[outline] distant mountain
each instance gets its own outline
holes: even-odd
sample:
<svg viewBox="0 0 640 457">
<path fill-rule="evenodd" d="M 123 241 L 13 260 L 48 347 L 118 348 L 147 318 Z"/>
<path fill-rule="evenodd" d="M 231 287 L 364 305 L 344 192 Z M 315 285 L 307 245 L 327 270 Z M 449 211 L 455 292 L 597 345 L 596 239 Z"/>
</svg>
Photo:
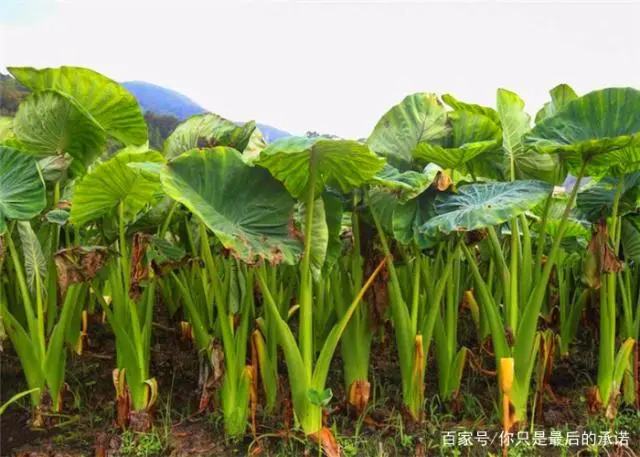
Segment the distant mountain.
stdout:
<svg viewBox="0 0 640 457">
<path fill-rule="evenodd" d="M 194 115 L 206 112 L 206 110 L 184 95 L 176 91 L 149 83 L 140 81 L 127 81 L 120 84 L 123 86 L 136 97 L 144 111 L 151 111 L 157 115 L 171 115 L 176 117 L 182 121 Z"/>
<path fill-rule="evenodd" d="M 191 116 L 207 112 L 208 111 L 184 95 L 176 91 L 142 81 L 128 81 L 121 84 L 135 96 L 144 111 L 149 111 L 157 115 L 164 116 L 173 116 L 182 121 Z M 256 124 L 268 143 L 276 140 L 282 137 L 291 136 L 286 132 L 265 124 Z"/>
</svg>

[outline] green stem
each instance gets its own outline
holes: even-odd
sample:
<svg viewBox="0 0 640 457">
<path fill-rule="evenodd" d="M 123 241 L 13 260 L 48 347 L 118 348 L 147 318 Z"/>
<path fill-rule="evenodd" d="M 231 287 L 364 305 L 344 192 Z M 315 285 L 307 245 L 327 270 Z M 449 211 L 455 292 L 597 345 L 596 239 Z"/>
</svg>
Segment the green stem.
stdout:
<svg viewBox="0 0 640 457">
<path fill-rule="evenodd" d="M 302 260 L 301 275 L 300 304 L 300 322 L 299 343 L 306 371 L 310 380 L 312 375 L 313 365 L 313 325 L 312 302 L 313 287 L 310 268 L 310 262 L 313 224 L 315 195 L 315 190 L 317 175 L 316 165 L 312 155 L 309 165 L 309 178 L 307 194 L 305 205 L 306 214 L 304 232 L 304 252 Z"/>
<path fill-rule="evenodd" d="M 17 281 L 21 293 L 29 330 L 32 341 L 40 341 L 37 322 L 32 303 L 31 297 L 24 274 L 23 268 L 20 262 L 20 258 L 12 238 L 12 233 L 15 226 L 15 222 L 11 222 L 9 229 L 5 237 L 8 245 L 10 255 L 13 263 Z"/>
<path fill-rule="evenodd" d="M 45 331 L 45 316 L 43 299 L 42 286 L 41 278 L 39 273 L 37 273 L 35 278 L 36 294 L 37 317 L 38 331 L 39 340 L 41 353 L 43 356 L 46 354 Z"/>
<path fill-rule="evenodd" d="M 453 265 L 453 269 L 452 280 L 448 280 L 448 287 L 451 291 L 451 294 L 447 301 L 447 336 L 450 354 L 451 357 L 454 357 L 457 350 L 457 336 L 459 309 L 460 298 L 459 294 L 460 290 L 461 274 L 461 256 L 460 249 L 457 244 L 454 251 L 449 254 L 454 256 Z"/>
<path fill-rule="evenodd" d="M 52 240 L 51 245 L 52 249 L 52 253 L 58 252 L 60 232 L 61 227 L 56 224 L 52 224 Z M 60 187 L 60 183 L 61 182 L 57 181 L 54 186 L 53 201 L 53 207 L 55 208 L 57 204 L 60 199 L 60 194 L 61 192 Z"/>
<path fill-rule="evenodd" d="M 139 370 L 140 379 L 145 380 L 146 376 L 144 349 L 145 345 L 143 343 L 141 326 L 136 303 L 130 298 L 126 297 L 129 309 L 129 318 L 131 319 L 132 335 L 135 347 L 135 351 L 137 358 L 137 367 Z"/>
<path fill-rule="evenodd" d="M 419 387 L 413 385 L 412 369 L 415 350 L 415 333 L 410 330 L 411 318 L 404 301 L 397 272 L 394 265 L 389 245 L 378 215 L 370 201 L 368 194 L 365 189 L 365 200 L 368 205 L 382 245 L 384 254 L 387 258 L 387 264 L 391 285 L 389 292 L 391 310 L 395 327 L 396 339 L 400 361 L 401 371 L 401 375 L 403 383 L 403 397 L 405 404 L 410 407 L 413 403 L 413 399 Z"/>
<path fill-rule="evenodd" d="M 547 284 L 549 280 L 556 257 L 558 254 L 564 233 L 567 227 L 568 218 L 577 195 L 578 190 L 586 169 L 586 161 L 580 170 L 564 211 L 546 263 L 542 272 L 541 281 L 539 281 L 530 300 L 534 303 L 542 303 L 547 288 Z"/>
<path fill-rule="evenodd" d="M 619 248 L 619 241 L 620 241 L 618 233 L 619 218 L 618 216 L 619 208 L 619 204 L 622 192 L 624 185 L 624 181 L 621 177 L 614 198 L 612 210 L 611 223 L 610 237 L 612 242 L 615 254 L 617 255 Z"/>
<path fill-rule="evenodd" d="M 518 279 L 519 243 L 519 233 L 518 222 L 516 218 L 513 218 L 511 224 L 511 244 L 510 273 L 509 277 L 510 281 L 510 289 L 507 315 L 509 328 L 511 329 L 515 337 L 518 323 Z"/>
<path fill-rule="evenodd" d="M 129 285 L 129 278 L 128 255 L 127 250 L 125 229 L 124 214 L 124 202 L 120 201 L 118 205 L 119 238 L 119 245 L 120 257 L 122 268 L 122 272 L 125 284 L 125 285 Z"/>
<path fill-rule="evenodd" d="M 177 201 L 174 201 L 162 225 L 158 234 L 159 238 L 164 238 L 174 214 L 179 204 Z"/>
<path fill-rule="evenodd" d="M 616 324 L 616 306 L 617 272 L 604 273 L 602 284 L 605 293 L 601 297 L 601 308 L 600 329 L 601 333 L 600 344 L 598 372 L 598 383 L 601 396 L 604 405 L 608 405 L 611 392 L 611 385 L 613 381 L 615 352 Z M 619 239 L 618 234 L 618 226 L 619 220 L 618 216 L 619 204 L 624 184 L 624 180 L 621 178 L 618 184 L 614 198 L 611 217 L 611 224 L 610 239 L 613 245 L 615 255 L 617 255 Z"/>
<path fill-rule="evenodd" d="M 193 256 L 197 256 L 198 254 L 196 248 L 194 239 L 189 226 L 189 221 L 187 215 L 185 215 L 184 218 L 184 231 L 185 231 L 189 249 L 190 249 Z"/>
<path fill-rule="evenodd" d="M 510 294 L 511 290 L 509 268 L 506 262 L 504 254 L 494 226 L 488 227 L 489 240 L 492 247 L 493 255 L 502 280 L 502 288 L 505 300 L 505 303 L 510 304 L 511 302 Z M 508 323 L 509 307 L 507 305 L 505 312 Z"/>
<path fill-rule="evenodd" d="M 548 217 L 553 197 L 553 193 L 551 193 L 545 201 L 545 205 L 543 210 L 543 214 L 539 229 L 537 251 L 536 249 L 535 267 L 534 271 L 533 284 L 537 284 L 539 280 L 542 270 L 542 261 L 545 245 Z"/>
<path fill-rule="evenodd" d="M 413 270 L 413 294 L 412 298 L 411 319 L 412 330 L 414 334 L 417 334 L 418 324 L 419 304 L 420 298 L 420 282 L 421 264 L 419 254 L 416 254 L 415 260 L 415 264 Z"/>
<path fill-rule="evenodd" d="M 526 216 L 523 213 L 520 217 L 520 225 L 522 233 L 523 244 L 522 242 L 521 260 L 520 281 L 519 303 L 526 303 L 527 298 L 531 292 L 531 283 L 533 262 L 531 236 Z"/>
</svg>

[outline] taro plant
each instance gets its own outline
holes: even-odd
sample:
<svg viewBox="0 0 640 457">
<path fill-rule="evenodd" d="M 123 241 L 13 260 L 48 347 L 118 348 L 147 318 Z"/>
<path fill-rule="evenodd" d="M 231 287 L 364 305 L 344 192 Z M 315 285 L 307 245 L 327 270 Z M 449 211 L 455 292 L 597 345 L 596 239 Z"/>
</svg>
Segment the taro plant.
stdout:
<svg viewBox="0 0 640 457">
<path fill-rule="evenodd" d="M 60 293 L 60 313 L 53 313 L 49 302 L 57 312 L 58 292 L 55 286 L 59 279 L 52 259 L 46 257 L 51 253 L 44 249 L 29 219 L 34 218 L 46 205 L 46 195 L 43 179 L 35 160 L 24 152 L 0 146 L 0 168 L 3 178 L 0 188 L 1 225 L 3 233 L 0 237 L 2 245 L 7 247 L 7 255 L 0 255 L 0 271 L 4 280 L 0 284 L 0 314 L 23 367 L 34 409 L 34 426 L 46 426 L 45 414 L 62 410 L 62 399 L 67 355 L 65 345 L 72 318 L 81 307 L 87 289 L 81 285 L 65 286 Z"/>
<path fill-rule="evenodd" d="M 522 180 L 505 183 L 472 184 L 460 187 L 457 193 L 443 194 L 436 201 L 436 215 L 420 228 L 428 235 L 435 236 L 439 233 L 471 232 L 484 230 L 488 232 L 488 239 L 496 253 L 497 260 L 506 263 L 503 251 L 495 234 L 495 227 L 517 217 L 546 198 L 550 190 L 550 186 L 540 181 Z M 538 343 L 535 333 L 537 325 L 537 317 L 527 324 L 534 329 L 532 346 L 519 349 L 518 344 L 525 345 L 528 341 L 517 336 L 518 325 L 524 325 L 526 308 L 520 313 L 517 308 L 512 308 L 511 312 L 517 313 L 515 317 L 501 311 L 479 270 L 476 257 L 470 248 L 462 242 L 462 250 L 476 285 L 477 295 L 482 312 L 486 314 L 491 333 L 497 364 L 501 358 L 508 358 L 519 350 L 531 350 L 530 355 L 520 360 L 515 356 L 516 373 L 511 394 L 511 398 L 517 414 L 525 414 L 528 394 Z M 515 334 L 515 344 L 507 340 L 508 334 Z M 523 261 L 533 262 L 530 251 Z"/>
<path fill-rule="evenodd" d="M 381 324 L 381 313 L 386 297 L 384 291 L 384 274 L 380 274 L 349 321 L 341 338 L 340 350 L 343 361 L 345 386 L 347 394 L 347 402 L 361 415 L 369 402 L 371 390 L 369 374 L 371 345 L 375 329 Z M 377 259 L 370 250 L 370 240 L 362 240 L 360 211 L 356 206 L 351 213 L 351 242 L 350 252 L 337 262 L 331 274 L 330 282 L 331 292 L 335 300 L 336 314 L 340 318 L 347 313 L 349 303 L 362 287 L 368 271 L 375 268 L 374 264 Z M 354 197 L 354 201 L 359 201 L 358 197 Z M 363 249 L 369 256 L 363 255 Z"/>
<path fill-rule="evenodd" d="M 552 175 L 554 163 L 546 163 L 539 154 L 531 154 L 522 146 L 520 138 L 528 129 L 529 117 L 521 111 L 523 104 L 516 95 L 501 89 L 498 93 L 498 111 L 447 98 L 454 110 L 451 115 L 453 124 L 452 143 L 434 144 L 428 142 L 416 148 L 417 153 L 429 152 L 428 157 L 440 165 L 457 167 L 474 181 L 482 177 L 506 178 L 513 183 L 472 184 L 458 187 L 458 192 L 441 193 L 435 200 L 435 217 L 423 218 L 416 231 L 418 235 L 428 239 L 437 239 L 439 235 L 455 232 L 480 232 L 479 240 L 486 237 L 496 276 L 501 290 L 499 295 L 504 301 L 504 308 L 500 309 L 490 288 L 480 274 L 476 258 L 463 242 L 462 249 L 475 282 L 480 309 L 491 331 L 497 366 L 502 358 L 510 356 L 511 351 L 506 334 L 514 336 L 527 310 L 520 305 L 531 289 L 531 272 L 533 265 L 533 256 L 531 238 L 524 213 L 550 195 L 552 187 L 544 182 L 517 178 Z M 525 414 L 528 391 L 537 345 L 535 334 L 538 319 L 529 319 L 529 330 L 533 330 L 532 338 L 516 339 L 530 355 L 516 362 L 517 377 L 512 394 L 518 414 Z M 511 231 L 509 250 L 505 252 L 496 229 L 508 221 Z M 442 343 L 438 358 L 447 366 L 459 370 L 456 352 L 450 352 L 446 358 Z M 485 126 L 479 135 L 473 135 L 478 129 L 462 128 L 465 115 L 476 119 L 472 126 Z M 446 338 L 439 337 L 439 341 L 448 340 L 448 351 L 455 345 L 455 327 Z M 468 150 L 481 149 L 480 153 L 465 161 L 464 147 Z M 476 141 L 469 143 L 456 144 L 458 137 Z M 448 371 L 441 369 L 440 377 L 446 380 Z M 454 309 L 449 308 L 444 315 L 455 316 Z M 454 164 L 448 157 L 462 158 Z M 444 396 L 448 390 L 441 387 Z M 460 123 L 456 131 L 456 119 Z M 492 165 L 486 163 L 498 161 Z"/>
<path fill-rule="evenodd" d="M 8 67 L 11 74 L 33 93 L 21 103 L 12 127 L 17 139 L 27 151 L 41 157 L 49 156 L 70 157 L 72 170 L 81 175 L 106 147 L 108 136 L 125 146 L 143 146 L 147 141 L 147 127 L 136 99 L 118 83 L 94 71 L 85 68 L 64 66 L 57 68 L 36 69 L 29 67 Z"/>
<path fill-rule="evenodd" d="M 577 182 L 570 194 L 544 265 L 542 261 L 543 243 L 539 243 L 534 263 L 529 227 L 524 216 L 512 217 L 511 224 L 510 258 L 506 257 L 493 230 L 488 228 L 488 237 L 502 284 L 505 303 L 503 317 L 491 295 L 485 281 L 480 274 L 470 249 L 463 249 L 473 273 L 481 302 L 489 319 L 497 366 L 502 358 L 514 358 L 513 388 L 510 397 L 513 407 L 511 423 L 525 421 L 528 395 L 534 360 L 538 350 L 537 319 L 544 301 L 550 276 L 560 250 L 563 237 L 568 225 L 568 217 L 576 197 L 580 182 L 587 170 L 602 169 L 605 154 L 609 159 L 618 155 L 618 150 L 633 141 L 631 133 L 635 128 L 633 121 L 620 122 L 623 108 L 621 102 L 626 95 L 632 98 L 635 94 L 610 90 L 590 94 L 566 103 L 555 115 L 545 118 L 529 133 L 528 118 L 522 111 L 523 105 L 515 95 L 505 91 L 498 91 L 498 106 L 503 128 L 503 147 L 509 166 L 511 180 L 518 178 L 518 155 L 527 153 L 532 145 L 540 153 L 558 154 L 560 162 L 577 174 Z M 456 211 L 451 211 L 449 222 L 442 224 L 447 216 L 443 214 L 427 222 L 423 229 L 449 232 L 455 229 Z M 537 190 L 522 196 L 525 210 L 551 194 L 549 186 L 545 189 L 540 182 Z M 451 209 L 464 209 L 460 204 L 466 199 L 453 196 Z M 464 219 L 459 226 L 468 230 L 474 226 Z M 544 240 L 546 215 L 544 213 L 540 237 Z M 488 202 L 492 210 L 491 217 L 496 217 L 494 201 Z M 513 181 L 514 189 L 527 181 Z M 442 202 L 440 211 L 445 209 L 446 203 Z M 611 138 L 615 132 L 620 138 Z M 536 278 L 536 282 L 530 282 L 531 277 Z M 572 135 L 565 135 L 563 128 Z M 595 113 L 599 115 L 596 124 Z"/>
<path fill-rule="evenodd" d="M 559 319 L 559 332 L 554 338 L 558 343 L 560 355 L 566 358 L 569 354 L 569 349 L 576 335 L 579 322 L 592 296 L 588 287 L 583 287 L 582 267 L 583 253 L 591 235 L 588 222 L 582 219 L 578 211 L 575 207 L 570 210 L 563 236 L 562 244 L 556 259 L 555 270 L 555 276 L 549 285 L 550 291 L 541 311 L 546 322 L 551 325 Z M 531 227 L 531 233 L 537 245 L 536 257 L 539 253 L 542 261 L 542 253 L 546 245 L 546 238 L 552 239 L 556 236 L 567 202 L 565 187 L 556 187 L 552 196 L 536 207 L 527 215 L 534 221 Z M 541 270 L 536 269 L 538 276 Z M 553 343 L 547 341 L 547 346 Z"/>
<path fill-rule="evenodd" d="M 157 396 L 157 383 L 149 374 L 149 360 L 152 317 L 156 299 L 154 273 L 149 267 L 146 252 L 148 246 L 140 236 L 129 238 L 126 229 L 136 216 L 156 200 L 160 191 L 160 182 L 156 176 L 144 173 L 129 166 L 133 163 L 164 162 L 164 157 L 160 153 L 153 151 L 140 152 L 128 147 L 108 160 L 99 164 L 74 185 L 70 222 L 79 229 L 95 225 L 104 230 L 111 219 L 116 220 L 117 230 L 115 251 L 118 256 L 108 264 L 108 277 L 103 287 L 93 280 L 94 297 L 100 302 L 116 337 L 117 366 L 114 372 L 118 415 L 117 422 L 122 427 L 129 425 L 135 429 L 148 430 L 152 420 L 152 408 Z M 111 298 L 111 304 L 104 300 L 105 295 Z"/>
<path fill-rule="evenodd" d="M 553 263 L 560 249 L 561 237 L 566 227 L 567 217 L 584 176 L 600 177 L 609 173 L 620 176 L 620 170 L 635 169 L 637 135 L 640 130 L 640 117 L 637 109 L 640 104 L 640 92 L 629 88 L 610 88 L 592 92 L 568 102 L 554 114 L 541 120 L 525 138 L 525 143 L 544 153 L 557 154 L 570 171 L 576 174 L 577 180 L 571 193 L 563 219 L 559 227 L 559 237 L 555 238 L 540 278 L 545 284 L 550 276 Z M 609 223 L 603 220 L 595 227 L 589 250 L 594 257 L 595 270 L 592 276 L 600 283 L 600 322 L 601 336 L 597 386 L 592 397 L 592 403 L 605 407 L 610 415 L 615 413 L 615 402 L 635 341 L 629 336 L 616 353 L 616 318 L 618 279 L 622 266 L 617 259 L 621 227 L 619 207 L 624 181 L 620 179 L 612 203 Z M 544 290 L 533 293 L 529 302 L 537 308 L 544 297 Z"/>
<path fill-rule="evenodd" d="M 0 258 L 0 270 L 3 280 L 0 284 L 0 311 L 7 333 L 15 348 L 22 365 L 30 392 L 31 401 L 34 408 L 34 426 L 44 426 L 42 413 L 44 399 L 51 402 L 49 406 L 55 413 L 61 409 L 61 390 L 63 386 L 66 355 L 64 344 L 64 336 L 69 314 L 75 305 L 73 294 L 69 295 L 61 316 L 51 333 L 46 330 L 46 261 L 39 241 L 29 220 L 39 214 L 46 206 L 45 185 L 39 169 L 34 159 L 15 149 L 0 146 L 0 173 L 2 177 L 0 184 L 0 242 L 2 246 Z M 13 238 L 19 239 L 22 252 L 22 257 Z M 5 283 L 4 277 L 11 277 L 13 281 Z"/>
<path fill-rule="evenodd" d="M 231 256 L 248 265 L 265 262 L 275 266 L 281 263 L 295 264 L 300 254 L 299 242 L 289 234 L 289 222 L 293 212 L 294 201 L 279 182 L 264 169 L 247 165 L 238 151 L 227 146 L 191 150 L 173 159 L 160 172 L 163 190 L 172 198 L 186 207 L 200 221 L 200 236 L 201 256 L 205 266 L 203 280 L 208 284 L 203 291 L 206 298 L 205 306 L 198 307 L 194 301 L 194 292 L 187 289 L 188 284 L 180 274 L 175 277 L 188 311 L 199 347 L 208 351 L 210 358 L 214 355 L 211 346 L 211 327 L 207 323 L 208 306 L 213 302 L 217 311 L 217 319 L 225 355 L 225 369 L 221 392 L 227 433 L 232 436 L 242 435 L 246 427 L 250 387 L 255 374 L 250 367 L 245 367 L 245 356 L 247 352 L 249 322 L 253 311 L 253 272 L 244 265 L 236 265 L 233 260 L 221 263 L 215 261 L 208 241 L 207 228 L 211 231 Z M 237 310 L 230 309 L 233 303 L 232 289 L 242 285 Z M 231 265 L 235 265 L 242 272 L 246 282 L 233 278 Z M 240 316 L 240 325 L 236 328 L 233 324 L 234 315 Z"/>
<path fill-rule="evenodd" d="M 620 355 L 627 351 L 633 351 L 633 343 L 629 339 L 635 340 L 637 336 L 634 332 L 634 314 L 626 296 L 630 291 L 628 287 L 630 262 L 623 263 L 618 257 L 622 244 L 621 240 L 623 224 L 629 223 L 636 209 L 640 188 L 640 172 L 635 172 L 623 175 L 618 167 L 614 166 L 611 171 L 614 176 L 607 176 L 596 182 L 592 181 L 577 195 L 577 208 L 593 225 L 593 235 L 585 253 L 585 261 L 583 267 L 583 278 L 588 288 L 595 293 L 600 292 L 601 298 L 609 303 L 612 299 L 606 295 L 606 280 L 602 281 L 603 272 L 616 273 L 619 288 L 615 292 L 615 308 L 608 309 L 609 315 L 617 320 L 618 311 L 622 311 L 621 327 L 616 332 L 616 328 L 608 328 L 600 340 L 600 358 L 609 357 L 611 349 L 615 350 L 615 341 L 618 336 L 623 336 L 627 340 L 621 348 Z M 613 390 L 613 398 L 605 405 L 610 416 L 616 410 L 614 401 L 623 379 L 615 376 Z M 593 392 L 591 408 L 601 407 L 598 391 Z M 634 389 L 625 388 L 626 401 L 633 403 L 635 397 L 630 394 Z M 618 372 L 629 383 L 631 369 Z M 625 163 L 625 171 L 633 170 L 634 166 L 629 163 Z M 606 368 L 607 363 L 599 363 L 599 370 Z M 609 227 L 616 228 L 616 232 L 609 234 Z M 634 160 L 630 151 L 631 158 L 625 158 L 626 162 Z M 618 304 L 621 300 L 622 310 L 618 310 Z M 630 362 L 630 353 L 624 363 Z M 599 371 L 599 380 L 605 375 Z M 633 231 L 626 233 L 632 238 Z M 616 299 L 619 293 L 620 300 Z"/>
<path fill-rule="evenodd" d="M 11 227 L 18 232 L 25 264 L 21 263 L 19 253 L 12 238 L 14 234 L 9 232 L 6 237 L 10 255 L 13 262 L 13 272 L 19 291 L 19 302 L 22 302 L 25 324 L 9 311 L 8 299 L 10 292 L 0 288 L 0 310 L 8 334 L 19 356 L 31 394 L 32 403 L 34 407 L 34 426 L 40 427 L 48 424 L 43 416 L 51 412 L 58 413 L 62 408 L 62 394 L 66 364 L 65 336 L 73 314 L 81 302 L 82 286 L 76 285 L 69 288 L 64 295 L 61 311 L 50 332 L 46 329 L 46 291 L 44 286 L 47 279 L 46 260 L 39 242 L 29 222 L 22 221 Z"/>
<path fill-rule="evenodd" d="M 164 147 L 165 155 L 171 158 L 197 147 L 226 146 L 244 154 L 244 158 L 255 157 L 266 145 L 259 130 L 252 121 L 240 126 L 217 115 L 209 113 L 192 117 L 178 126 L 165 142 Z M 204 328 L 195 329 L 198 346 L 211 355 L 212 347 L 207 347 L 206 338 L 202 338 L 203 330 L 211 333 L 216 326 L 213 309 L 208 305 L 213 302 L 212 290 L 215 280 L 209 276 L 211 264 L 203 269 L 196 264 L 192 265 L 190 275 L 180 275 L 178 284 L 181 296 L 185 298 L 184 289 L 188 291 L 189 308 L 194 304 Z M 264 339 L 258 330 L 252 336 L 252 345 L 256 345 L 260 361 L 259 365 L 266 393 L 266 412 L 272 411 L 275 406 L 277 389 L 276 351 L 276 337 L 269 338 L 268 351 L 264 351 Z M 193 255 L 199 255 L 203 259 L 216 259 L 211 253 L 205 253 L 202 249 L 211 250 L 208 246 L 201 244 L 199 253 L 196 247 L 195 237 L 207 241 L 205 225 L 201 221 L 193 225 L 185 219 L 181 235 L 185 235 Z M 161 237 L 165 234 L 179 202 L 176 198 L 160 230 Z M 232 314 L 238 313 L 239 299 L 236 298 L 228 311 Z M 234 396 L 223 394 L 223 404 L 232 405 Z M 268 333 L 275 328 L 261 320 L 262 328 Z M 241 370 L 231 370 L 225 380 L 235 374 L 246 377 Z M 227 431 L 237 436 L 240 425 L 236 425 L 234 430 Z M 227 266 L 221 270 L 227 271 L 226 278 L 234 271 Z M 234 338 L 236 346 L 244 344 L 241 338 Z M 203 389 L 203 397 L 201 401 L 201 408 L 206 402 L 206 393 Z M 163 295 L 167 298 L 173 294 L 165 288 Z M 194 315 L 194 309 L 186 309 L 186 314 Z M 237 354 L 245 354 L 247 349 L 243 347 Z M 242 323 L 247 313 L 242 312 Z M 223 340 L 223 344 L 227 344 L 229 340 Z M 231 294 L 232 299 L 238 294 Z M 195 227 L 193 233 L 190 227 Z M 206 367 L 207 373 L 211 367 Z M 229 358 L 226 363 L 231 363 Z"/>
<path fill-rule="evenodd" d="M 424 409 L 424 382 L 427 357 L 437 319 L 440 315 L 441 302 L 450 277 L 454 259 L 459 256 L 459 248 L 454 244 L 441 249 L 434 262 L 415 248 L 411 250 L 402 275 L 393 263 L 388 262 L 389 279 L 390 285 L 389 292 L 390 308 L 395 328 L 403 385 L 403 401 L 410 418 L 414 420 L 421 420 Z M 378 213 L 383 207 L 380 200 L 375 198 L 375 192 L 368 199 L 368 205 L 382 245 L 383 252 L 388 256 L 392 255 L 391 244 L 385 231 L 381 217 Z M 427 194 L 426 199 L 430 205 L 434 197 Z M 417 211 L 421 211 L 421 206 L 417 204 Z M 440 358 L 441 364 L 446 363 Z M 407 214 L 399 212 L 395 214 Z"/>
<path fill-rule="evenodd" d="M 434 261 L 424 257 L 418 250 L 435 247 L 439 238 L 426 236 L 419 228 L 435 215 L 434 202 L 439 192 L 446 191 L 453 182 L 484 176 L 492 176 L 497 172 L 478 159 L 499 147 L 501 135 L 500 124 L 497 113 L 490 109 L 461 102 L 449 95 L 442 97 L 452 109 L 448 111 L 435 95 L 418 93 L 407 97 L 383 116 L 368 139 L 368 144 L 379 154 L 388 158 L 398 169 L 388 166 L 378 175 L 375 188 L 371 190 L 368 203 L 386 254 L 392 254 L 384 232 L 391 233 L 401 244 L 409 246 L 410 256 L 404 259 L 410 273 L 403 282 L 410 284 L 405 290 L 404 297 L 396 268 L 390 265 L 391 307 L 401 363 L 404 402 L 411 417 L 415 420 L 422 418 L 423 406 L 425 362 L 435 325 L 436 348 L 440 394 L 443 400 L 449 400 L 456 395 L 467 356 L 467 348 L 457 348 L 457 322 L 461 283 L 460 278 L 461 259 L 456 242 L 439 244 Z M 443 298 L 446 304 L 441 310 Z"/>
<path fill-rule="evenodd" d="M 246 429 L 249 412 L 249 400 L 254 384 L 255 373 L 251 365 L 245 365 L 249 334 L 249 325 L 253 312 L 253 271 L 234 259 L 216 259 L 209 253 L 204 256 L 206 278 L 200 277 L 205 283 L 205 288 L 198 292 L 197 281 L 195 290 L 190 288 L 185 274 L 173 275 L 174 282 L 177 286 L 186 307 L 198 347 L 205 356 L 206 361 L 211 363 L 213 374 L 211 381 L 215 387 L 221 381 L 220 392 L 226 434 L 231 437 L 238 437 L 243 435 Z M 211 311 L 209 307 L 211 303 L 215 303 L 217 317 L 216 322 L 220 332 L 224 357 L 214 342 L 214 336 L 209 323 Z M 204 376 L 203 380 L 205 384 L 204 396 L 199 408 L 206 406 L 209 376 Z M 240 289 L 239 303 L 234 303 L 233 297 L 235 288 Z M 206 242 L 201 248 L 206 250 L 211 249 Z M 236 316 L 239 316 L 239 325 L 234 325 Z M 201 300 L 211 294 L 204 304 Z M 243 274 L 235 275 L 234 271 L 239 271 Z"/>
<path fill-rule="evenodd" d="M 373 154 L 367 146 L 353 141 L 293 137 L 276 141 L 263 150 L 255 161 L 258 166 L 267 168 L 275 178 L 282 182 L 290 194 L 301 201 L 305 208 L 303 230 L 304 247 L 301 261 L 298 303 L 299 330 L 297 343 L 289 327 L 280 315 L 272 293 L 268 287 L 265 271 L 261 269 L 258 279 L 266 304 L 270 309 L 270 317 L 274 319 L 279 331 L 278 337 L 286 358 L 290 381 L 295 415 L 304 433 L 317 439 L 328 453 L 336 452 L 337 445 L 329 429 L 323 428 L 322 413 L 322 402 L 313 400 L 324 392 L 330 361 L 348 322 L 366 290 L 381 267 L 372 275 L 334 326 L 321 348 L 317 360 L 314 349 L 313 308 L 313 277 L 319 275 L 326 259 L 328 246 L 328 236 L 317 237 L 316 233 L 328 233 L 326 207 L 322 194 L 326 186 L 331 186 L 341 192 L 346 193 L 365 184 L 383 167 L 384 161 Z"/>
<path fill-rule="evenodd" d="M 273 309 L 263 304 L 261 316 L 256 319 L 257 328 L 252 335 L 252 347 L 258 360 L 258 367 L 265 398 L 263 411 L 265 415 L 272 414 L 277 404 L 279 387 L 278 360 L 278 331 L 277 320 L 270 315 Z M 287 321 L 293 317 L 299 308 L 298 305 L 290 306 L 297 292 L 298 278 L 296 266 L 286 265 L 280 265 L 276 266 L 266 265 L 266 281 L 268 289 L 272 292 L 278 314 L 283 319 Z"/>
<path fill-rule="evenodd" d="M 49 280 L 47 286 L 47 326 L 50 331 L 57 313 L 54 255 L 64 241 L 69 248 L 73 227 L 66 226 L 69 216 L 68 207 L 70 203 L 64 197 L 71 189 L 72 179 L 82 176 L 107 147 L 110 141 L 124 145 L 141 146 L 147 142 L 147 129 L 144 118 L 136 100 L 131 94 L 116 82 L 94 71 L 85 68 L 64 66 L 57 68 L 36 69 L 29 67 L 9 67 L 10 73 L 31 92 L 21 103 L 11 125 L 12 140 L 22 150 L 37 158 L 45 181 L 51 188 L 50 207 L 46 217 L 49 224 L 46 237 L 40 236 L 46 257 Z M 76 352 L 81 353 L 83 341 L 80 331 L 82 307 L 78 307 L 67 337 L 76 347 Z"/>
</svg>

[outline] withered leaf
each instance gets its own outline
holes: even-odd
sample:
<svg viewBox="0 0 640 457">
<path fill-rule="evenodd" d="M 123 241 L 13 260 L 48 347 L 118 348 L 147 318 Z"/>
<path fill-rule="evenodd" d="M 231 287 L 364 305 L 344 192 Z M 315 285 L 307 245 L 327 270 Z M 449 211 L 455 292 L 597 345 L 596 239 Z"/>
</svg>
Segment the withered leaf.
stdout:
<svg viewBox="0 0 640 457">
<path fill-rule="evenodd" d="M 447 174 L 441 171 L 437 173 L 437 174 L 433 184 L 434 184 L 437 190 L 441 192 L 446 191 L 453 183 L 451 177 Z"/>
<path fill-rule="evenodd" d="M 142 281 L 148 277 L 149 273 L 149 266 L 145 255 L 150 242 L 151 235 L 139 232 L 134 234 L 133 239 L 132 250 L 130 282 L 129 293 L 130 298 L 135 301 L 139 299 L 141 295 L 142 289 L 140 285 Z"/>
<path fill-rule="evenodd" d="M 110 252 L 108 248 L 99 246 L 91 246 L 87 247 L 82 246 L 59 250 L 55 255 L 55 262 L 58 275 L 58 282 L 61 293 L 63 297 L 69 285 L 79 283 L 88 282 L 93 280 L 104 266 L 109 258 Z"/>
<path fill-rule="evenodd" d="M 601 282 L 600 278 L 603 273 L 621 272 L 623 267 L 622 263 L 618 258 L 610 242 L 606 220 L 602 219 L 593 224 L 593 233 L 586 252 L 583 267 L 583 280 L 589 288 L 600 289 Z"/>
</svg>

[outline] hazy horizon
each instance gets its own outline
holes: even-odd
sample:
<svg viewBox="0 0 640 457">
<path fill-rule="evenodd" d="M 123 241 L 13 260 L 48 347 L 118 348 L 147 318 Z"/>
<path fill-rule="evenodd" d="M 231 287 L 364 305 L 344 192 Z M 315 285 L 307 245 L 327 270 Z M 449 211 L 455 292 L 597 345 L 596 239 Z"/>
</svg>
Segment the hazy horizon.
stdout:
<svg viewBox="0 0 640 457">
<path fill-rule="evenodd" d="M 571 2 L 554 3 L 508 2 L 322 1 L 218 1 L 205 4 L 202 0 L 164 1 L 106 1 L 4 0 L 0 5 L 0 72 L 13 65 L 43 67 L 70 65 L 90 67 L 118 81 L 143 81 L 178 91 L 207 109 L 230 119 L 255 120 L 298 135 L 310 130 L 354 138 L 367 136 L 383 112 L 409 94 L 420 91 L 452 94 L 461 100 L 493 106 L 497 87 L 514 90 L 525 100 L 527 111 L 533 115 L 548 98 L 548 90 L 559 83 L 569 83 L 580 93 L 608 86 L 636 86 L 640 59 L 640 32 L 635 24 L 640 4 L 623 2 L 604 4 Z"/>
</svg>

